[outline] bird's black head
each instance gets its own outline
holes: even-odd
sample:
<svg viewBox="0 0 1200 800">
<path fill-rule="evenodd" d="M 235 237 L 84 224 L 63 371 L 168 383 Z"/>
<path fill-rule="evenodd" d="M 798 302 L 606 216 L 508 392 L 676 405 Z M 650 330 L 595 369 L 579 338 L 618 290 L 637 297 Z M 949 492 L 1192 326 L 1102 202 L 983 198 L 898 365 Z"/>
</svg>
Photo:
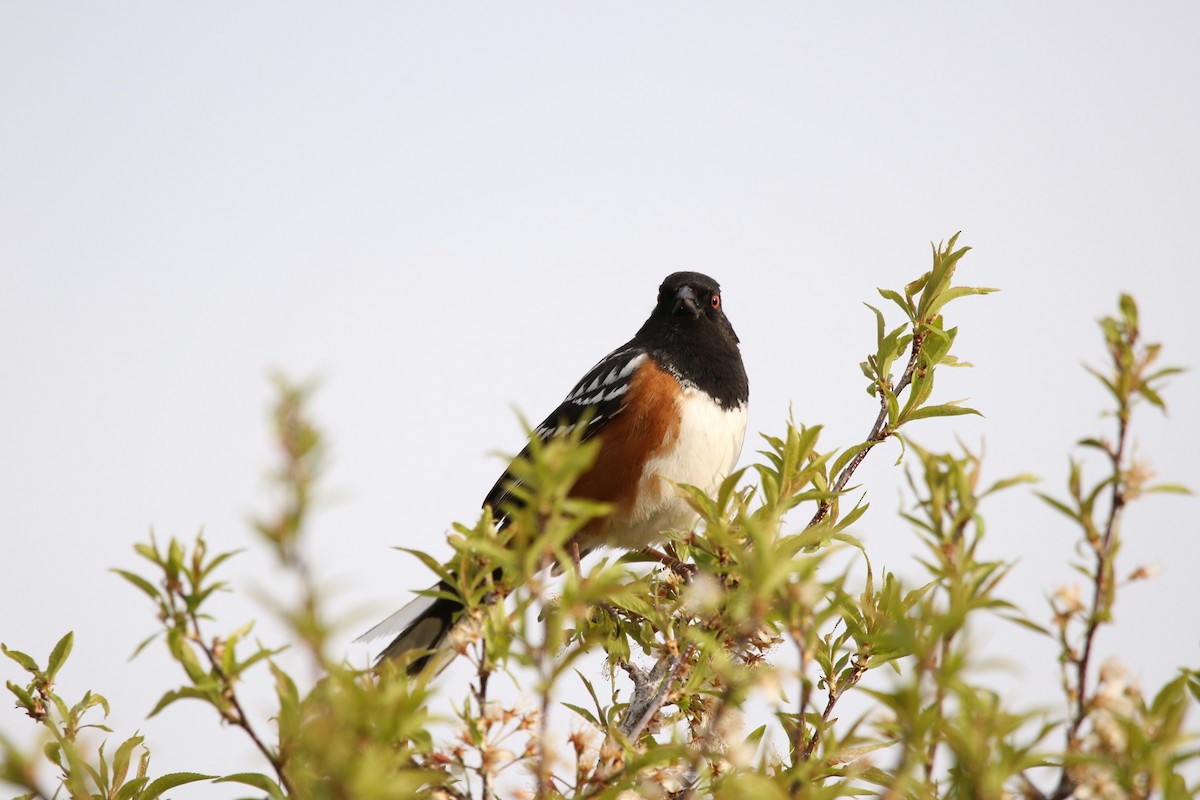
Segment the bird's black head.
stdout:
<svg viewBox="0 0 1200 800">
<path fill-rule="evenodd" d="M 719 284 L 709 276 L 694 272 L 676 272 L 665 278 L 659 289 L 656 307 L 650 318 L 669 329 L 687 335 L 693 332 L 703 331 L 713 326 L 730 337 L 733 343 L 737 343 L 738 339 L 723 311 Z"/>
<path fill-rule="evenodd" d="M 744 404 L 748 397 L 748 384 L 738 345 L 739 340 L 725 314 L 719 284 L 708 276 L 694 272 L 677 272 L 668 276 L 660 286 L 655 307 L 649 318 L 630 344 L 644 346 L 659 362 L 687 384 L 703 389 L 718 403 L 728 408 Z"/>
</svg>

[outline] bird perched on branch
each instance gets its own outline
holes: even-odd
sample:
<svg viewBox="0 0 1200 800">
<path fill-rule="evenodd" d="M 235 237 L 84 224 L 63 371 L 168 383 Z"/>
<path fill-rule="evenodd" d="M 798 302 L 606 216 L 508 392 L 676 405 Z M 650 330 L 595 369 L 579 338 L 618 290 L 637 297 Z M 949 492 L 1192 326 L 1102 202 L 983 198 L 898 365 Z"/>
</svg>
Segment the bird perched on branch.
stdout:
<svg viewBox="0 0 1200 800">
<path fill-rule="evenodd" d="M 570 495 L 611 504 L 612 513 L 585 526 L 572 543 L 572 549 L 581 556 L 601 545 L 640 550 L 661 541 L 663 531 L 691 525 L 696 516 L 674 484 L 689 484 L 713 493 L 733 468 L 742 448 L 747 420 L 748 382 L 735 333 L 724 312 L 719 284 L 707 275 L 691 272 L 670 274 L 660 286 L 655 307 L 635 336 L 593 366 L 533 433 L 544 440 L 586 423 L 582 439 L 599 438 L 600 446 L 594 464 L 575 484 Z M 426 653 L 409 664 L 410 673 L 418 672 L 444 643 L 463 606 L 446 596 L 420 596 L 360 637 L 359 642 L 394 636 L 380 656 L 381 660 L 420 650 Z M 506 470 L 483 501 L 499 515 L 516 499 L 510 494 L 513 478 Z M 452 591 L 443 583 L 432 591 Z"/>
</svg>

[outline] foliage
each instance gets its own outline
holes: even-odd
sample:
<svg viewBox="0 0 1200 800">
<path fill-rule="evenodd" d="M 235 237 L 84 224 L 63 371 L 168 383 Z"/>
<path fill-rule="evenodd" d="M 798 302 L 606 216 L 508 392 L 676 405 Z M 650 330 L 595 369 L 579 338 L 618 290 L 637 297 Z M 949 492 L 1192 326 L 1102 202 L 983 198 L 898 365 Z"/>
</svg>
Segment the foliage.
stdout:
<svg viewBox="0 0 1200 800">
<path fill-rule="evenodd" d="M 933 268 L 900 291 L 879 291 L 905 315 L 894 328 L 875 307 L 876 347 L 861 365 L 879 414 L 862 442 L 830 450 L 820 448 L 821 427 L 788 423 L 778 435 L 762 436 L 761 459 L 726 480 L 714 497 L 681 486 L 704 525 L 671 533 L 663 550 L 603 559 L 580 576 L 567 552 L 572 535 L 606 508 L 569 497 L 570 486 L 593 462 L 595 444 L 568 437 L 531 445 L 529 458 L 514 466 L 525 505 L 501 532 L 487 509 L 473 525 L 455 525 L 449 565 L 412 551 L 464 603 L 464 619 L 452 634 L 453 653 L 471 667 L 470 687 L 440 684 L 433 666 L 414 679 L 390 662 L 364 674 L 330 652 L 326 602 L 304 557 L 304 528 L 325 459 L 324 441 L 304 411 L 308 389 L 280 381 L 274 421 L 282 455 L 279 510 L 252 527 L 299 588 L 296 602 L 276 608 L 323 678 L 304 691 L 277 661 L 280 649 L 249 641 L 250 626 L 214 635 L 209 600 L 227 586 L 217 577 L 231 553 L 209 554 L 203 538 L 136 545 L 147 571 L 114 570 L 153 603 L 160 625 L 139 650 L 160 639 L 182 671 L 181 683 L 161 696 L 152 715 L 186 699 L 204 703 L 262 753 L 263 772 L 215 776 L 179 773 L 152 778 L 143 737 L 134 735 L 109 751 L 95 712 L 109 712 L 105 698 L 90 692 L 70 706 L 54 682 L 71 649 L 71 633 L 56 645 L 44 668 L 24 653 L 3 649 L 30 677 L 8 689 L 48 739 L 39 754 L 3 741 L 0 777 L 28 797 L 153 798 L 184 784 L 212 780 L 236 783 L 273 798 L 708 797 L 827 798 L 866 794 L 887 797 L 1193 797 L 1197 759 L 1185 721 L 1200 692 L 1200 673 L 1186 669 L 1150 699 L 1138 693 L 1115 662 L 1096 668 L 1092 647 L 1117 602 L 1122 511 L 1150 492 L 1186 492 L 1181 486 L 1148 484 L 1148 469 L 1128 456 L 1132 412 L 1140 399 L 1162 409 L 1162 382 L 1177 370 L 1152 368 L 1161 348 L 1141 343 L 1136 304 L 1122 295 L 1117 316 L 1101 321 L 1111 363 L 1095 373 L 1114 400 L 1115 434 L 1080 442 L 1104 454 L 1108 473 L 1086 486 L 1081 461 L 1070 461 L 1066 500 L 1040 495 L 1078 526 L 1089 595 L 1065 588 L 1053 596 L 1049 627 L 998 594 L 1012 564 L 980 558 L 985 501 L 1033 478 L 1023 475 L 986 484 L 978 454 L 933 452 L 906 438 L 911 424 L 977 411 L 932 397 L 937 370 L 962 365 L 951 352 L 958 328 L 946 327 L 942 313 L 953 300 L 992 291 L 953 283 L 964 249 L 953 239 L 933 249 Z M 843 510 L 854 471 L 875 446 L 892 437 L 903 443 L 913 504 L 900 514 L 919 537 L 924 583 L 909 586 L 889 571 L 878 575 L 852 529 L 869 508 L 861 499 Z M 977 679 L 971 632 L 987 614 L 1057 640 L 1065 704 L 1056 716 L 1019 708 Z M 263 730 L 243 710 L 244 677 L 262 669 L 274 679 L 273 726 Z M 449 699 L 450 720 L 432 712 L 438 696 Z M 851 694 L 865 710 L 843 719 Z M 604 673 L 630 682 L 613 679 L 608 693 L 595 688 Z M 796 509 L 812 509 L 807 526 L 793 522 Z"/>
</svg>

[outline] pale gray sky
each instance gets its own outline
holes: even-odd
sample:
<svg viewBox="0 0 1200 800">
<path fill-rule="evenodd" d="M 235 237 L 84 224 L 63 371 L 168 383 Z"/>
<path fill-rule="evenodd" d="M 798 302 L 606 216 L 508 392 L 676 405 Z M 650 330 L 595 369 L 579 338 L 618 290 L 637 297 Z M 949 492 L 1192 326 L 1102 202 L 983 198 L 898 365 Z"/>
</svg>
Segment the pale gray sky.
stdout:
<svg viewBox="0 0 1200 800">
<path fill-rule="evenodd" d="M 267 370 L 324 378 L 315 411 L 332 439 L 337 500 L 311 530 L 321 574 L 342 586 L 340 608 L 370 603 L 382 615 L 429 581 L 394 545 L 444 550 L 441 537 L 453 520 L 468 520 L 521 435 L 512 407 L 540 419 L 594 361 L 630 336 L 649 310 L 660 278 L 682 268 L 718 278 L 751 375 L 751 431 L 780 432 L 790 404 L 798 421 L 826 424 L 826 447 L 863 437 L 876 413 L 857 366 L 872 342 L 874 286 L 898 287 L 928 267 L 930 242 L 960 231 L 972 247 L 960 279 L 1003 291 L 951 305 L 961 356 L 977 364 L 939 386 L 943 399 L 968 396 L 987 418 L 934 421 L 911 433 L 925 444 L 986 440 L 991 476 L 1035 470 L 1059 493 L 1072 441 L 1106 430 L 1100 388 L 1078 365 L 1103 358 L 1095 321 L 1128 289 L 1140 300 L 1147 337 L 1166 342 L 1165 361 L 1197 368 L 1195 231 L 1200 220 L 1200 10 L 1192 3 L 840 4 L 828 7 L 766 3 L 468 3 L 46 4 L 0 4 L 0 417 L 0 640 L 42 657 L 66 629 L 78 635 L 62 689 L 107 693 L 118 733 L 146 732 L 158 769 L 226 770 L 247 748 L 234 730 L 214 737 L 210 711 L 182 705 L 144 724 L 152 700 L 179 678 L 155 648 L 130 664 L 124 658 L 155 625 L 151 607 L 106 569 L 136 565 L 131 546 L 149 531 L 189 538 L 202 527 L 216 549 L 245 545 L 247 514 L 265 504 Z M 1100 651 L 1120 651 L 1147 686 L 1158 686 L 1178 664 L 1196 665 L 1199 634 L 1167 638 L 1163 626 L 1200 608 L 1195 500 L 1161 497 L 1130 512 L 1122 564 L 1161 563 L 1163 577 L 1128 590 Z M 990 516 L 989 555 L 1019 560 L 1005 593 L 1045 620 L 1045 595 L 1075 578 L 1066 565 L 1073 538 L 1064 521 L 1018 490 Z M 1169 421 L 1146 409 L 1138 421 L 1138 447 L 1164 478 L 1200 487 L 1194 373 L 1168 389 Z M 875 504 L 860 528 L 876 563 L 915 576 L 916 539 L 894 518 L 899 474 L 892 449 L 874 455 L 861 473 Z M 1053 649 L 1012 628 L 994 629 L 990 648 L 1024 662 L 1030 699 L 1054 699 Z M 275 628 L 242 596 L 221 606 L 225 629 L 257 616 L 268 639 Z M 239 587 L 267 585 L 258 555 L 243 556 L 229 571 Z M 27 740 L 26 721 L 7 711 L 0 730 Z"/>
</svg>

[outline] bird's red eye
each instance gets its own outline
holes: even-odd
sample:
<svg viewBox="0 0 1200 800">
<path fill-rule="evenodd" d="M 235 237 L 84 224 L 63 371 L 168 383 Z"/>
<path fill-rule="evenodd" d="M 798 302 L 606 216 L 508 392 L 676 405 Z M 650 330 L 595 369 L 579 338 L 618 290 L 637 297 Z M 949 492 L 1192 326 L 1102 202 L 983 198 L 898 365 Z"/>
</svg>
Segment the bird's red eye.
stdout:
<svg viewBox="0 0 1200 800">
<path fill-rule="evenodd" d="M 715 310 L 720 308 L 721 302 L 720 296 L 716 294 L 713 294 L 710 299 L 711 307 Z"/>
</svg>

